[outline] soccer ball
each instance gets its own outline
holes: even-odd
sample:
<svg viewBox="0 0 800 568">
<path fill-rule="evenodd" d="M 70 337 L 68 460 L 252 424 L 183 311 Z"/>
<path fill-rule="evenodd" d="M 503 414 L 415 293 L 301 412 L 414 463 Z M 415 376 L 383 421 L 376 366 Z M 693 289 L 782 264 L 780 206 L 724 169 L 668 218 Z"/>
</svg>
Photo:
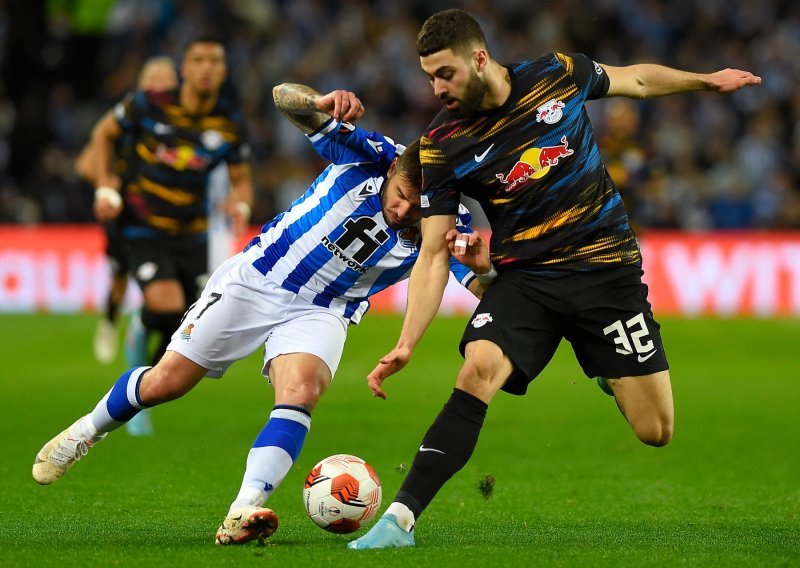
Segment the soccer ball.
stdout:
<svg viewBox="0 0 800 568">
<path fill-rule="evenodd" d="M 314 466 L 307 477 L 304 486 L 303 497 L 306 510 L 312 521 L 325 530 L 341 534 L 354 532 L 374 518 L 381 503 L 382 491 L 380 481 L 373 468 L 361 458 L 346 454 L 337 454 L 324 459 Z"/>
</svg>

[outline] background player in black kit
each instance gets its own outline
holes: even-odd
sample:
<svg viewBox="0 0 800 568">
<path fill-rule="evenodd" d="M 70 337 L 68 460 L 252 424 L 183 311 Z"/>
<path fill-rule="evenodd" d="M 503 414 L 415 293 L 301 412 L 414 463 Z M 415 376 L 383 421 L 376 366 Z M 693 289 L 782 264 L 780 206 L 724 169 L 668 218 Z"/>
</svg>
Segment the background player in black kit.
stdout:
<svg viewBox="0 0 800 568">
<path fill-rule="evenodd" d="M 224 47 L 216 38 L 202 37 L 191 41 L 185 49 L 181 70 L 182 83 L 178 90 L 161 93 L 140 92 L 116 107 L 113 120 L 93 132 L 93 141 L 98 147 L 98 176 L 95 209 L 100 220 L 122 215 L 126 243 L 129 249 L 131 269 L 143 292 L 142 322 L 146 329 L 161 333 L 161 342 L 153 357 L 153 363 L 160 358 L 188 305 L 195 301 L 206 280 L 208 269 L 207 228 L 208 224 L 207 185 L 210 172 L 223 160 L 227 163 L 231 184 L 228 212 L 238 233 L 244 232 L 250 214 L 253 190 L 242 118 L 229 97 L 220 97 L 220 89 L 227 74 Z M 123 189 L 124 209 L 114 196 L 113 179 L 106 160 L 113 141 L 125 133 L 133 135 L 137 170 Z"/>
<path fill-rule="evenodd" d="M 111 363 L 116 356 L 118 345 L 117 322 L 119 313 L 127 288 L 129 267 L 120 224 L 116 218 L 102 223 L 106 238 L 106 253 L 111 267 L 112 279 L 103 315 L 96 329 L 93 344 L 96 359 L 102 363 Z M 176 89 L 178 85 L 178 78 L 174 63 L 169 57 L 160 56 L 151 58 L 144 63 L 137 82 L 137 90 L 159 92 Z M 129 171 L 135 170 L 133 164 L 128 163 L 135 153 L 124 137 L 117 140 L 112 169 L 115 175 L 113 186 L 117 191 L 124 185 Z M 95 146 L 90 141 L 82 150 L 76 160 L 75 169 L 80 176 L 93 184 L 97 185 Z M 102 128 L 104 123 L 115 120 L 112 111 L 107 111 L 100 120 L 95 128 Z"/>
<path fill-rule="evenodd" d="M 461 341 L 464 358 L 454 392 L 426 434 L 404 483 L 386 513 L 365 536 L 348 544 L 356 549 L 414 546 L 414 523 L 446 481 L 467 463 L 475 447 L 490 402 L 499 389 L 521 395 L 550 360 L 562 338 L 569 340 L 582 368 L 589 377 L 599 376 L 641 442 L 663 447 L 672 438 L 674 415 L 670 377 L 657 322 L 653 319 L 641 270 L 641 255 L 619 195 L 602 162 L 584 106 L 586 100 L 610 96 L 645 98 L 697 90 L 731 92 L 762 81 L 748 72 L 728 69 L 709 74 L 690 73 L 650 64 L 615 67 L 601 65 L 582 54 L 552 54 L 506 67 L 491 59 L 481 27 L 470 15 L 458 9 L 436 13 L 426 21 L 416 41 L 422 68 L 445 107 L 422 138 L 420 157 L 423 168 L 423 245 L 410 279 L 407 312 L 398 344 L 368 376 L 373 395 L 385 398 L 381 382 L 404 366 L 439 307 L 447 278 L 448 246 L 452 251 L 454 217 L 461 193 L 480 201 L 492 227 L 491 256 L 499 276 L 483 297 Z"/>
</svg>

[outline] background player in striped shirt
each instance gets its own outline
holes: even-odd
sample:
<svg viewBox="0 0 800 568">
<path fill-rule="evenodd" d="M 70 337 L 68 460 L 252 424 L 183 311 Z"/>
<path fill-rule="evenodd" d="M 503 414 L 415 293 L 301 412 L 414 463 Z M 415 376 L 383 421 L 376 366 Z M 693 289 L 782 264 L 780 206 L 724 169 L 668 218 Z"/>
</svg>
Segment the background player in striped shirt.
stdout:
<svg viewBox="0 0 800 568">
<path fill-rule="evenodd" d="M 415 522 L 446 481 L 467 463 L 476 445 L 490 401 L 500 389 L 519 396 L 548 363 L 563 337 L 569 341 L 587 377 L 600 377 L 640 441 L 662 447 L 672 438 L 674 415 L 668 364 L 642 279 L 641 254 L 618 193 L 601 159 L 583 102 L 606 96 L 645 98 L 697 90 L 729 92 L 760 83 L 760 78 L 746 71 L 727 69 L 709 74 L 696 74 L 650 64 L 616 67 L 601 65 L 582 54 L 553 54 L 507 66 L 491 59 L 480 24 L 462 10 L 445 10 L 428 18 L 416 40 L 422 68 L 445 107 L 422 138 L 420 154 L 424 172 L 422 251 L 410 279 L 406 317 L 396 348 L 383 358 L 368 378 L 373 394 L 383 398 L 382 381 L 405 366 L 441 302 L 445 283 L 447 250 L 444 237 L 451 230 L 461 193 L 478 200 L 491 223 L 491 258 L 500 273 L 479 304 L 460 342 L 465 358 L 453 394 L 425 436 L 401 488 L 387 512 L 365 536 L 348 544 L 355 549 L 413 546 Z"/>
<path fill-rule="evenodd" d="M 98 441 L 146 408 L 178 398 L 193 388 L 204 376 L 221 377 L 231 364 L 264 346 L 264 375 L 269 377 L 275 390 L 275 404 L 268 421 L 250 449 L 242 486 L 215 538 L 218 544 L 235 544 L 270 536 L 277 527 L 277 515 L 262 505 L 277 488 L 299 454 L 311 422 L 311 412 L 333 378 L 342 353 L 348 326 L 357 323 L 369 306 L 369 296 L 407 277 L 418 255 L 421 236 L 419 231 L 421 171 L 416 141 L 406 148 L 379 134 L 366 132 L 350 123 L 362 116 L 364 109 L 355 94 L 338 90 L 323 96 L 305 86 L 283 84 L 273 90 L 276 107 L 307 134 L 315 149 L 331 163 L 302 197 L 266 225 L 243 252 L 230 259 L 214 272 L 200 297 L 175 331 L 165 356 L 153 367 L 136 367 L 125 372 L 93 410 L 46 444 L 35 458 L 33 478 L 42 485 L 55 482 Z M 480 275 L 489 271 L 488 250 L 481 238 L 468 227 L 469 213 L 463 208 L 458 211 L 457 225 L 447 238 L 468 242 L 468 253 L 462 256 Z M 480 297 L 483 287 L 468 267 L 452 260 L 451 271 L 460 282 Z"/>
<path fill-rule="evenodd" d="M 129 256 L 123 231 L 123 218 L 105 218 L 102 224 L 107 238 L 106 253 L 110 262 L 112 277 L 104 315 L 98 323 L 93 341 L 94 354 L 97 360 L 103 363 L 110 363 L 116 356 L 119 343 L 116 323 L 127 288 L 130 268 Z M 137 89 L 142 92 L 161 93 L 178 88 L 178 77 L 173 60 L 164 56 L 150 58 L 144 65 L 139 76 Z M 111 179 L 114 190 L 119 191 L 129 183 L 136 172 L 135 132 L 115 139 L 112 169 L 113 174 Z M 132 316 L 127 332 L 125 353 L 128 365 L 143 365 L 147 360 L 148 330 L 141 324 L 141 315 L 138 310 Z M 99 188 L 99 180 L 102 174 L 97 165 L 109 157 L 101 153 L 98 157 L 97 138 L 93 137 L 76 160 L 76 172 Z M 148 412 L 142 412 L 126 424 L 126 431 L 135 436 L 152 434 L 153 429 Z M 100 132 L 113 127 L 115 120 L 112 109 L 102 117 L 93 130 Z M 108 198 L 115 199 L 114 193 L 107 189 L 96 194 L 96 205 Z M 136 93 L 130 92 L 126 98 L 133 98 Z"/>
<path fill-rule="evenodd" d="M 128 278 L 128 260 L 121 231 L 122 227 L 117 219 L 111 219 L 102 223 L 106 238 L 106 251 L 112 271 L 112 278 L 103 316 L 98 323 L 93 343 L 95 358 L 102 363 L 109 363 L 115 359 L 119 344 L 116 323 L 127 288 Z M 178 78 L 174 63 L 169 57 L 159 56 L 147 60 L 140 71 L 136 88 L 141 91 L 161 92 L 175 89 L 178 85 Z M 133 150 L 122 137 L 118 142 L 119 148 L 114 151 L 112 186 L 118 190 L 125 184 L 124 180 L 134 168 L 130 161 L 133 156 Z M 76 159 L 75 168 L 77 173 L 95 186 L 99 186 L 96 166 L 98 162 L 96 145 L 90 141 Z M 113 111 L 108 111 L 100 120 L 95 128 L 102 129 L 106 124 L 114 121 Z"/>
<path fill-rule="evenodd" d="M 181 68 L 181 83 L 178 89 L 159 93 L 140 91 L 116 105 L 112 119 L 101 123 L 93 132 L 92 143 L 97 149 L 96 169 L 98 173 L 95 212 L 99 219 L 120 218 L 131 269 L 143 293 L 142 322 L 145 328 L 160 335 L 161 341 L 152 358 L 153 363 L 160 358 L 188 305 L 194 302 L 208 277 L 207 231 L 208 227 L 208 179 L 217 164 L 226 163 L 232 186 L 228 211 L 238 234 L 245 230 L 249 216 L 253 192 L 244 122 L 233 100 L 219 94 L 227 74 L 224 45 L 214 37 L 204 36 L 191 40 L 184 50 Z M 122 188 L 115 187 L 107 159 L 114 141 L 123 137 L 132 139 L 134 167 Z"/>
</svg>

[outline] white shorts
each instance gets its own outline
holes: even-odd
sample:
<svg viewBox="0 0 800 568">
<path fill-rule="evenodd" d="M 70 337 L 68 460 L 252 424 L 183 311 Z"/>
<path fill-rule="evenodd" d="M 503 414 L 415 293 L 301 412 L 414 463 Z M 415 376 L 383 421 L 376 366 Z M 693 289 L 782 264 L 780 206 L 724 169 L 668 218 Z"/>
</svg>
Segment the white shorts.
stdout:
<svg viewBox="0 0 800 568">
<path fill-rule="evenodd" d="M 177 352 L 208 370 L 206 377 L 219 378 L 236 361 L 246 357 L 264 344 L 264 364 L 262 372 L 267 377 L 269 361 L 279 355 L 293 353 L 310 353 L 324 361 L 333 377 L 340 361 L 346 337 L 348 322 L 341 316 L 287 291 L 263 276 L 252 266 L 253 256 L 245 252 L 236 255 L 225 262 L 212 274 L 199 299 L 187 312 L 178 330 L 173 334 L 168 350 Z"/>
</svg>

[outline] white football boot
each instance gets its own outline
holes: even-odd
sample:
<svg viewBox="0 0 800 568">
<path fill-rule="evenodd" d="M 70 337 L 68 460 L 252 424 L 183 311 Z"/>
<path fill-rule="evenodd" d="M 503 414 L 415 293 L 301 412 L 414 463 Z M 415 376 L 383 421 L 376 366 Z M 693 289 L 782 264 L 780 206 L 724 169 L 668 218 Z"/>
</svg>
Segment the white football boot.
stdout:
<svg viewBox="0 0 800 568">
<path fill-rule="evenodd" d="M 93 342 L 94 354 L 97 361 L 104 364 L 108 364 L 114 361 L 116 357 L 119 342 L 117 329 L 115 324 L 105 319 L 101 319 L 98 323 L 96 329 Z"/>
<path fill-rule="evenodd" d="M 270 509 L 252 506 L 233 509 L 226 517 L 216 533 L 215 543 L 220 545 L 243 544 L 255 539 L 262 541 L 272 535 L 278 529 L 278 516 Z"/>
<path fill-rule="evenodd" d="M 33 464 L 32 475 L 36 482 L 43 485 L 51 484 L 63 476 L 76 462 L 86 455 L 98 440 L 94 441 L 81 436 L 78 426 L 80 419 L 48 442 L 38 453 Z"/>
</svg>

